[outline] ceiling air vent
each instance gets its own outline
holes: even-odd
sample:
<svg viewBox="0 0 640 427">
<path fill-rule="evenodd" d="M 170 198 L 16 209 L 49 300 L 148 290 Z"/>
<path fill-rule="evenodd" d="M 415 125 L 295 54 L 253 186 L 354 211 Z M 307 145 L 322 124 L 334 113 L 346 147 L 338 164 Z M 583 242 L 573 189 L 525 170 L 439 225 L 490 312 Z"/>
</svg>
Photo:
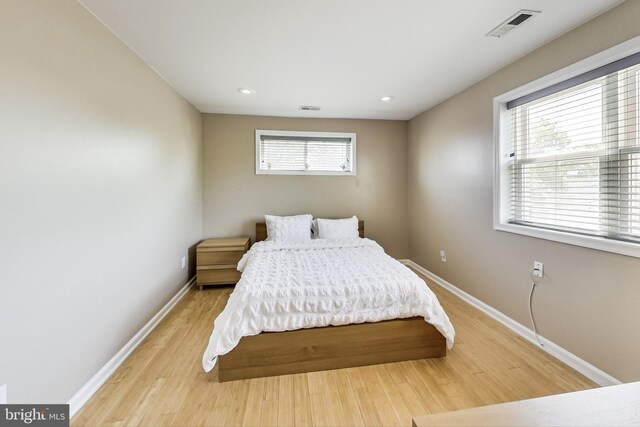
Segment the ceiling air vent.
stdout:
<svg viewBox="0 0 640 427">
<path fill-rule="evenodd" d="M 520 10 L 515 14 L 508 18 L 488 33 L 485 35 L 488 37 L 493 37 L 500 38 L 505 36 L 509 32 L 534 16 L 542 12 L 539 11 L 527 10 Z"/>
<path fill-rule="evenodd" d="M 321 107 L 319 106 L 314 106 L 304 105 L 299 107 L 299 110 L 308 111 L 317 111 L 321 109 Z"/>
</svg>

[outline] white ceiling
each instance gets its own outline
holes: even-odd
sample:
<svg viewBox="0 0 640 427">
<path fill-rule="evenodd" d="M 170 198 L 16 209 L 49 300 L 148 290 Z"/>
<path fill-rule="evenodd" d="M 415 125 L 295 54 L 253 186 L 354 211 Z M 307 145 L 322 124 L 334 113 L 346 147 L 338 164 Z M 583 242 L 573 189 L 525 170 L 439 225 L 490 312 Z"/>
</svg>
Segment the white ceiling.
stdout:
<svg viewBox="0 0 640 427">
<path fill-rule="evenodd" d="M 202 112 L 311 117 L 409 119 L 444 100 L 525 54 L 621 2 L 616 0 L 153 0 L 79 0 L 96 16 L 181 94 Z M 543 11 L 501 40 L 483 36 L 521 8 Z M 299 111 L 299 105 L 320 105 L 321 111 Z M 252 88 L 256 93 L 248 96 L 237 93 L 239 87 Z M 387 104 L 379 100 L 385 94 L 395 98 Z"/>
</svg>

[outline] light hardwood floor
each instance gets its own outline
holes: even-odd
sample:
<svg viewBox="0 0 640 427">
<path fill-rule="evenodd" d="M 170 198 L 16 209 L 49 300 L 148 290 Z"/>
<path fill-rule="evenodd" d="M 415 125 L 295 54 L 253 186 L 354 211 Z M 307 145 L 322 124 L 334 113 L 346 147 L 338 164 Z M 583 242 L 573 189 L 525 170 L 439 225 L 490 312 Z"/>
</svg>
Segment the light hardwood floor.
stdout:
<svg viewBox="0 0 640 427">
<path fill-rule="evenodd" d="M 595 387 L 594 383 L 556 360 L 475 309 L 434 284 L 429 283 L 444 307 L 457 331 L 456 344 L 445 358 L 394 363 L 374 366 L 219 383 L 216 371 L 206 375 L 201 366 L 201 359 L 215 317 L 223 308 L 232 288 L 192 289 L 73 419 L 71 425 L 142 425 L 147 426 L 238 425 L 255 426 L 332 425 L 337 426 L 410 425 L 413 416 L 518 400 Z"/>
</svg>

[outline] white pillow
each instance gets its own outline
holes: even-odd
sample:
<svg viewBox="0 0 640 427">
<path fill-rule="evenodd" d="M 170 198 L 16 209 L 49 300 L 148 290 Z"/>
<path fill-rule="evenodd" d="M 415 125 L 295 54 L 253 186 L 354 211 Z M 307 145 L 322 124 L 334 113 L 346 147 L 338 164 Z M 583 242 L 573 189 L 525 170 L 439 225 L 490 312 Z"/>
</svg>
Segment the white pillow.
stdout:
<svg viewBox="0 0 640 427">
<path fill-rule="evenodd" d="M 311 227 L 312 215 L 306 214 L 305 215 L 285 216 L 281 216 L 265 215 L 265 219 L 267 230 L 267 240 L 272 241 L 308 241 L 311 237 L 310 233 Z"/>
<path fill-rule="evenodd" d="M 358 218 L 354 215 L 352 218 L 342 219 L 327 219 L 317 218 L 318 229 L 317 238 L 326 239 L 339 240 L 355 238 L 359 238 L 358 223 Z"/>
</svg>

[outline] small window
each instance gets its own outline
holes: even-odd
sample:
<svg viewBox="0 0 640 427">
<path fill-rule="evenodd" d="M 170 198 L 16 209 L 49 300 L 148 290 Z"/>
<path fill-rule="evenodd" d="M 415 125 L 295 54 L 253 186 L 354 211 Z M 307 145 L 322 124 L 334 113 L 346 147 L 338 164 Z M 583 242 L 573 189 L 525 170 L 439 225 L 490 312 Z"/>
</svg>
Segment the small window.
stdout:
<svg viewBox="0 0 640 427">
<path fill-rule="evenodd" d="M 496 225 L 498 229 L 636 256 L 640 255 L 640 165 L 640 54 L 634 54 L 532 92 L 507 96 L 497 102 L 499 132 L 496 182 L 498 186 Z"/>
<path fill-rule="evenodd" d="M 284 131 L 256 130 L 256 174 L 331 175 L 356 175 L 355 159 L 356 133 L 310 132 Z"/>
</svg>

